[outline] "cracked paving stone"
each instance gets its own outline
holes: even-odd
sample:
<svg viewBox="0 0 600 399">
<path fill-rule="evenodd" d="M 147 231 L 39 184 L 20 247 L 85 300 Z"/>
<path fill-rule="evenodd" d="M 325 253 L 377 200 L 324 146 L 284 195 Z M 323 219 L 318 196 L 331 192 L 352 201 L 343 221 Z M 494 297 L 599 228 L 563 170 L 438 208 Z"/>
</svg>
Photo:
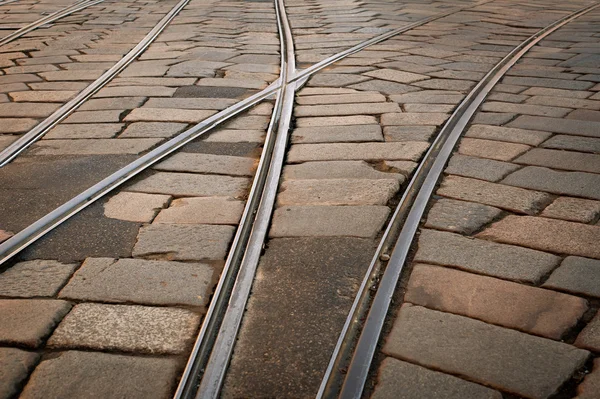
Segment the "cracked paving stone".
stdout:
<svg viewBox="0 0 600 399">
<path fill-rule="evenodd" d="M 45 360 L 36 368 L 20 397 L 26 399 L 90 398 L 94 397 L 113 398 L 117 397 L 128 398 L 160 399 L 168 396 L 172 393 L 179 365 L 176 359 L 135 357 L 95 352 L 66 351 Z"/>
<path fill-rule="evenodd" d="M 39 347 L 45 339 L 51 333 L 55 326 L 69 311 L 71 307 L 70 303 L 62 300 L 36 299 L 5 299 L 0 301 L 0 318 L 2 322 L 0 325 L 0 342 L 4 344 L 15 344 L 35 348 Z"/>
<path fill-rule="evenodd" d="M 179 152 L 153 167 L 155 169 L 163 171 L 182 172 L 207 173 L 237 176 L 253 176 L 256 160 L 251 158 L 222 155 L 202 154 Z"/>
<path fill-rule="evenodd" d="M 129 192 L 121 192 L 109 199 L 104 205 L 104 215 L 109 218 L 117 219 L 135 222 L 144 222 L 149 223 L 161 209 L 166 206 L 171 197 L 167 195 L 163 195 Z"/>
<path fill-rule="evenodd" d="M 155 219 L 154 223 L 194 224 L 227 224 L 236 225 L 240 220 L 244 207 L 244 202 L 225 197 L 201 197 L 197 198 L 191 197 L 174 200 L 167 209 L 162 210 Z"/>
<path fill-rule="evenodd" d="M 462 375 L 472 380 L 522 396 L 534 398 L 546 398 L 555 393 L 588 358 L 589 352 L 575 348 L 570 345 L 487 324 L 483 322 L 459 316 L 405 304 L 401 309 L 384 347 L 384 352 L 395 357 L 454 374 Z"/>
<path fill-rule="evenodd" d="M 196 329 L 200 321 L 200 316 L 186 309 L 142 306 L 134 305 L 110 305 L 90 303 L 83 303 L 75 306 L 60 324 L 48 341 L 48 347 L 55 349 L 69 349 L 80 348 L 109 351 L 139 352 L 151 354 L 174 354 L 183 353 L 192 342 L 195 337 Z"/>
<path fill-rule="evenodd" d="M 535 283 L 556 267 L 560 261 L 559 257 L 543 252 L 511 245 L 501 244 L 484 240 L 468 238 L 457 234 L 432 230 L 423 230 L 418 240 L 418 249 L 414 260 L 418 262 L 444 265 L 456 267 L 465 270 L 500 278 Z"/>
<path fill-rule="evenodd" d="M 600 201 L 594 201 L 577 198 L 563 197 L 559 197 L 542 212 L 542 216 L 552 218 L 584 223 L 591 223 L 600 213 Z"/>
<path fill-rule="evenodd" d="M 445 199 L 443 198 L 436 201 L 429 212 L 426 220 L 425 227 L 455 232 L 468 235 L 478 230 L 483 226 L 487 224 L 500 215 L 502 211 L 494 207 L 468 202 Z"/>
<path fill-rule="evenodd" d="M 19 387 L 24 380 L 29 376 L 29 374 L 35 366 L 40 354 L 25 351 L 15 348 L 0 348 L 0 398 L 5 399 L 14 397 L 19 391 Z"/>
<path fill-rule="evenodd" d="M 138 192 L 154 193 L 178 196 L 224 196 L 239 197 L 243 196 L 249 183 L 249 179 L 240 177 L 234 177 L 218 175 L 203 175 L 188 173 L 158 172 L 128 187 L 127 190 Z"/>
<path fill-rule="evenodd" d="M 404 160 L 417 161 L 430 145 L 426 142 L 391 142 L 387 143 L 347 143 L 325 144 L 296 144 L 292 146 L 288 154 L 288 162 L 293 163 L 309 161 L 357 160 Z"/>
<path fill-rule="evenodd" d="M 593 259 L 571 256 L 567 256 L 561 264 L 550 276 L 543 286 L 577 294 L 580 294 L 592 297 L 600 297 L 600 261 Z"/>
<path fill-rule="evenodd" d="M 31 261 L 19 262 L 1 274 L 0 275 L 0 295 L 4 296 L 25 298 L 38 297 L 51 297 L 57 294 L 60 289 L 64 286 L 75 270 L 78 264 L 67 264 L 51 260 L 33 260 Z"/>
</svg>

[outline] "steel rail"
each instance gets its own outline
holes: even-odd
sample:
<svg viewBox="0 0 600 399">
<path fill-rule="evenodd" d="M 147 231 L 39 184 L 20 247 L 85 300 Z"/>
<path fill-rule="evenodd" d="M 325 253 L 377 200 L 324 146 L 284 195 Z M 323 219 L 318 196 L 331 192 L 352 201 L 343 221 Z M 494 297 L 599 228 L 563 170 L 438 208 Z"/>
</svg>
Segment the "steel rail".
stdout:
<svg viewBox="0 0 600 399">
<path fill-rule="evenodd" d="M 543 28 L 516 47 L 487 73 L 459 105 L 448 120 L 432 144 L 416 171 L 400 201 L 388 226 L 362 282 L 337 343 L 318 392 L 317 398 L 338 396 L 343 399 L 360 398 L 364 389 L 386 317 L 399 279 L 423 214 L 453 150 L 475 113 L 493 88 L 513 65 L 536 44 L 558 29 L 585 14 L 599 7 L 600 3 L 597 2 L 572 13 Z M 341 372 L 334 373 L 335 369 L 346 369 L 341 389 L 334 385 L 341 380 Z M 394 234 L 394 228 L 401 225 L 395 244 L 391 238 Z M 378 284 L 379 271 L 387 263 Z M 393 248 L 391 257 L 384 256 L 390 248 Z M 358 340 L 352 352 L 353 343 L 359 334 Z M 361 323 L 366 311 L 368 311 L 365 322 Z M 369 292 L 376 288 L 375 294 Z"/>
<path fill-rule="evenodd" d="M 12 143 L 0 153 L 0 167 L 4 166 L 44 135 L 52 128 L 70 115 L 88 99 L 100 90 L 129 65 L 152 44 L 159 35 L 184 7 L 188 4 L 190 0 L 180 0 L 154 27 L 142 40 L 119 61 L 88 86 L 75 97 L 62 106 L 43 121 L 28 132 Z"/>
<path fill-rule="evenodd" d="M 46 24 L 72 14 L 76 12 L 97 4 L 102 2 L 105 0 L 83 0 L 85 1 L 80 1 L 68 6 L 39 19 L 0 39 L 0 47 L 11 42 L 40 27 Z"/>
</svg>

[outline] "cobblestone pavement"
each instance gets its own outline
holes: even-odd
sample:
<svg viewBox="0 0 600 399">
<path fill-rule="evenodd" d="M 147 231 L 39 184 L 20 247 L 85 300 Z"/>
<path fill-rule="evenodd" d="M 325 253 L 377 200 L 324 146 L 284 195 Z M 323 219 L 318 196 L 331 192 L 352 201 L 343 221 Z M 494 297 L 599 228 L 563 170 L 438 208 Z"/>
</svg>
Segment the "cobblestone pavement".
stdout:
<svg viewBox="0 0 600 399">
<path fill-rule="evenodd" d="M 452 157 L 416 244 L 416 254 L 397 296 L 406 302 L 395 312 L 368 390 L 374 397 L 474 397 L 548 397 L 552 395 L 598 397 L 598 306 L 600 187 L 598 81 L 600 12 L 595 11 L 560 29 L 527 54 L 493 90 Z M 349 56 L 311 77 L 295 98 L 293 129 L 270 231 L 223 390 L 223 397 L 313 397 L 355 294 L 391 212 L 432 139 L 461 100 L 502 57 L 537 30 L 589 3 L 578 1 L 403 2 L 313 1 L 285 3 L 296 43 L 298 67 L 305 67 L 383 32 L 461 5 L 468 9 L 428 23 Z M 172 397 L 208 305 L 244 208 L 273 108 L 270 98 L 191 143 L 61 225 L 0 269 L 0 398 Z M 14 161 L 0 170 L 0 243 L 109 174 L 208 117 L 262 90 L 279 77 L 280 49 L 274 5 L 269 1 L 191 1 L 137 60 Z M 104 1 L 0 48 L 0 147 L 4 147 L 43 120 L 117 62 L 175 5 L 176 1 Z M 30 22 L 69 3 L 18 2 L 0 7 L 0 27 Z"/>
</svg>

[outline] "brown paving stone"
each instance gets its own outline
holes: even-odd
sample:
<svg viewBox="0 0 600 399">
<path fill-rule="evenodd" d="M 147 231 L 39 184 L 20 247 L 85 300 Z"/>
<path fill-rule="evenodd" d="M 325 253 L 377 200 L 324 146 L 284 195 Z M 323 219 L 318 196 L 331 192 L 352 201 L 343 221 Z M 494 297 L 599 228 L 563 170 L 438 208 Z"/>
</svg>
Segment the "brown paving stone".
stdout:
<svg viewBox="0 0 600 399">
<path fill-rule="evenodd" d="M 441 125 L 448 119 L 449 115 L 445 113 L 412 113 L 406 112 L 404 113 L 386 113 L 381 116 L 381 124 L 385 126 L 424 125 Z"/>
<path fill-rule="evenodd" d="M 406 160 L 417 161 L 428 148 L 428 143 L 424 142 L 391 142 L 389 143 L 346 143 L 324 144 L 297 144 L 292 146 L 288 154 L 287 162 L 292 163 L 310 161 L 358 160 Z"/>
<path fill-rule="evenodd" d="M 557 169 L 578 171 L 596 173 L 600 172 L 600 155 L 567 151 L 545 149 L 539 148 L 534 148 L 513 161 L 516 163 L 547 167 Z"/>
<path fill-rule="evenodd" d="M 252 158 L 232 156 L 178 152 L 170 157 L 166 160 L 154 166 L 154 169 L 166 171 L 204 173 L 221 174 L 235 176 L 252 176 L 255 166 L 256 161 Z"/>
<path fill-rule="evenodd" d="M 0 275 L 0 296 L 28 298 L 35 297 L 50 297 L 57 294 L 71 276 L 78 265 L 74 264 L 66 264 L 51 260 L 32 260 L 34 261 L 19 262 L 1 274 Z"/>
<path fill-rule="evenodd" d="M 472 380 L 522 396 L 533 398 L 546 398 L 555 393 L 588 358 L 589 352 L 575 348 L 570 345 L 496 326 L 468 318 L 405 304 L 402 308 L 387 339 L 383 352 L 395 357 L 454 374 L 462 375 Z"/>
<path fill-rule="evenodd" d="M 596 313 L 596 315 L 587 325 L 581 332 L 578 336 L 574 344 L 579 347 L 591 350 L 596 352 L 600 351 L 600 315 Z"/>
<path fill-rule="evenodd" d="M 412 272 L 404 299 L 408 302 L 446 312 L 462 315 L 495 324 L 558 340 L 569 329 L 575 325 L 587 309 L 587 304 L 584 299 L 543 289 L 441 267 L 426 265 L 416 265 Z"/>
<path fill-rule="evenodd" d="M 469 271 L 505 279 L 530 282 L 535 283 L 539 281 L 559 264 L 560 258 L 550 254 L 516 246 L 495 243 L 488 241 L 469 238 L 453 233 L 425 229 L 421 232 L 418 242 L 418 248 L 414 260 L 419 262 L 452 266 Z"/>
<path fill-rule="evenodd" d="M 509 161 L 530 149 L 528 145 L 486 140 L 469 138 L 465 138 L 461 140 L 459 147 L 459 153 L 461 154 L 502 161 Z"/>
<path fill-rule="evenodd" d="M 551 133 L 539 131 L 496 126 L 476 125 L 472 125 L 466 133 L 465 137 L 511 142 L 531 145 L 535 146 L 540 144 L 550 137 Z"/>
<path fill-rule="evenodd" d="M 196 224 L 229 224 L 236 225 L 240 220 L 244 207 L 244 202 L 225 197 L 193 197 L 187 198 L 175 199 L 168 208 L 163 210 L 155 218 L 154 223 Z"/>
<path fill-rule="evenodd" d="M 29 352 L 14 348 L 0 348 L 0 398 L 6 399 L 14 397 L 18 392 L 20 384 L 26 379 L 37 362 L 39 355 L 36 353 Z"/>
<path fill-rule="evenodd" d="M 454 200 L 442 198 L 436 201 L 429 211 L 425 225 L 425 227 L 456 232 L 468 235 L 480 229 L 483 225 L 487 224 L 502 213 L 500 209 L 475 203 Z"/>
<path fill-rule="evenodd" d="M 571 256 L 567 256 L 558 268 L 554 271 L 543 285 L 545 287 L 557 289 L 577 294 L 593 297 L 600 297 L 600 261 L 593 259 Z"/>
<path fill-rule="evenodd" d="M 520 166 L 510 163 L 458 154 L 454 154 L 451 159 L 445 171 L 448 174 L 457 175 L 465 177 L 470 177 L 493 182 L 497 182 L 512 172 L 518 169 Z"/>
<path fill-rule="evenodd" d="M 542 216 L 547 217 L 583 223 L 589 223 L 596 219 L 600 212 L 600 201 L 595 201 L 577 198 L 565 197 L 559 197 L 542 212 Z"/>
</svg>

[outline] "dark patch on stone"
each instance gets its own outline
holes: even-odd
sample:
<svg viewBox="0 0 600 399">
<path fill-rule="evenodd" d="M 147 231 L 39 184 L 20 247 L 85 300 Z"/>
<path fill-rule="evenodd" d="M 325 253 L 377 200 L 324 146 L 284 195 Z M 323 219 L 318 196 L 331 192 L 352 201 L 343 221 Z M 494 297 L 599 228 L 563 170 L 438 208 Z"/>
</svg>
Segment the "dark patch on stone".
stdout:
<svg viewBox="0 0 600 399">
<path fill-rule="evenodd" d="M 174 94 L 173 97 L 186 98 L 238 98 L 246 95 L 254 91 L 244 88 L 233 87 L 203 86 L 186 86 L 184 87 L 179 87 Z"/>
<path fill-rule="evenodd" d="M 253 289 L 225 384 L 223 397 L 238 397 L 255 398 L 274 397 L 283 398 L 314 397 L 356 292 L 374 252 L 374 242 L 369 239 L 330 237 L 320 238 L 283 238 L 270 240 L 268 248 L 261 260 Z"/>
<path fill-rule="evenodd" d="M 196 141 L 188 144 L 182 148 L 181 152 L 221 155 L 248 157 L 260 156 L 260 144 L 248 142 L 234 143 L 210 142 L 200 141 Z"/>
</svg>

